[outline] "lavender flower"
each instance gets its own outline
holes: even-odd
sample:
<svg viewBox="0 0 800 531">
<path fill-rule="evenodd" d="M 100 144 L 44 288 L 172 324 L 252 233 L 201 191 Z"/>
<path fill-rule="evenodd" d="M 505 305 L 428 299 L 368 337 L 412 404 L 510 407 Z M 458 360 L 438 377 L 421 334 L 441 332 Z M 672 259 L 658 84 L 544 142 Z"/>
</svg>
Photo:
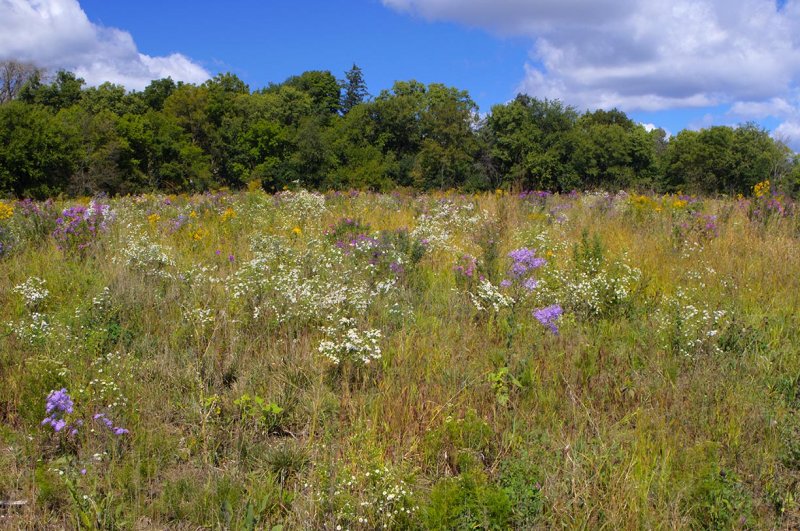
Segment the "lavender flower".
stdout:
<svg viewBox="0 0 800 531">
<path fill-rule="evenodd" d="M 521 248 L 510 252 L 508 255 L 513 261 L 510 271 L 511 275 L 516 278 L 520 278 L 532 270 L 542 266 L 547 262 L 542 258 L 535 256 L 535 250 L 527 248 Z"/>
<path fill-rule="evenodd" d="M 540 309 L 534 310 L 533 315 L 540 323 L 548 328 L 557 336 L 559 332 L 555 324 L 559 317 L 562 315 L 563 311 L 561 306 L 556 304 L 546 307 Z"/>
<path fill-rule="evenodd" d="M 105 413 L 98 413 L 93 416 L 93 420 L 98 420 L 108 428 L 113 434 L 118 436 L 128 434 L 129 430 L 118 426 L 114 426 L 112 421 L 107 417 Z"/>
<path fill-rule="evenodd" d="M 73 413 L 74 404 L 66 389 L 63 388 L 57 391 L 51 391 L 48 396 L 46 402 L 46 414 L 48 415 L 41 423 L 41 425 L 50 425 L 58 433 L 67 426 L 67 422 L 63 417 L 65 415 Z M 72 434 L 77 433 L 77 429 L 73 427 Z"/>
</svg>

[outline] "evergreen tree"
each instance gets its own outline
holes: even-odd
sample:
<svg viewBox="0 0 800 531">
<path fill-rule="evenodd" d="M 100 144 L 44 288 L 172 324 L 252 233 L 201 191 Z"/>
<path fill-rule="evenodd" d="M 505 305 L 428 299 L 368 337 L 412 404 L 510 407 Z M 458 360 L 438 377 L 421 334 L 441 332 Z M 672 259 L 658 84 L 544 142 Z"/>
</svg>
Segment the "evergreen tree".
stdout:
<svg viewBox="0 0 800 531">
<path fill-rule="evenodd" d="M 341 110 L 342 114 L 346 114 L 357 105 L 365 102 L 369 96 L 361 68 L 354 64 L 352 68 L 345 73 L 345 80 L 341 81 L 343 91 L 341 105 Z"/>
</svg>

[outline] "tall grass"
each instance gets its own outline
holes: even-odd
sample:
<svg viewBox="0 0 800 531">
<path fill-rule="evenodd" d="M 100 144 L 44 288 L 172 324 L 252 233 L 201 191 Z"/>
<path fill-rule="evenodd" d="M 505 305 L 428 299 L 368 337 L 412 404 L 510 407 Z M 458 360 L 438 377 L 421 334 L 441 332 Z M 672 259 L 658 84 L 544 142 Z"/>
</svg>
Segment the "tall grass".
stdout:
<svg viewBox="0 0 800 531">
<path fill-rule="evenodd" d="M 591 194 L 378 195 L 289 192 L 273 196 L 255 191 L 197 196 L 147 196 L 92 201 L 64 216 L 75 204 L 5 204 L 0 232 L 0 526 L 11 528 L 319 528 L 323 529 L 426 528 L 790 528 L 800 524 L 797 489 L 800 464 L 800 218 L 779 197 L 745 200 Z M 42 426 L 48 394 L 65 388 L 75 407 L 54 413 L 66 427 Z M 547 262 L 517 275 L 512 270 L 519 248 Z M 534 310 L 559 305 L 563 311 L 550 328 L 535 318 Z"/>
</svg>

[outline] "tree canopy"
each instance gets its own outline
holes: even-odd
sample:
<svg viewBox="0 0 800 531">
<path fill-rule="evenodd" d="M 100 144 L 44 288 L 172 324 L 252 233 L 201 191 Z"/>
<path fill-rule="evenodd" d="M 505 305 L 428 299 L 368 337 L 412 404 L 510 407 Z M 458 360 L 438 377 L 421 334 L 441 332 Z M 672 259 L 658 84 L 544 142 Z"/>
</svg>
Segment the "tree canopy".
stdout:
<svg viewBox="0 0 800 531">
<path fill-rule="evenodd" d="M 748 193 L 756 183 L 768 179 L 794 193 L 798 187 L 798 160 L 788 148 L 754 123 L 682 132 L 669 139 L 663 130 L 649 131 L 617 109 L 582 112 L 559 101 L 520 95 L 482 115 L 467 91 L 441 84 L 401 80 L 370 98 L 362 70 L 355 63 L 340 82 L 330 71 L 308 71 L 254 91 L 234 73 L 220 74 L 199 85 L 176 82 L 169 78 L 154 80 L 143 91 L 132 91 L 108 82 L 92 88 L 73 73 L 61 70 L 50 77 L 33 65 L 7 61 L 0 64 L 0 194 L 21 197 L 134 193 L 146 191 L 198 191 L 218 187 L 239 187 L 257 179 L 267 190 L 279 190 L 294 183 L 321 189 L 389 189 L 400 186 L 422 189 L 545 189 L 553 191 L 623 188 L 729 194 Z"/>
</svg>

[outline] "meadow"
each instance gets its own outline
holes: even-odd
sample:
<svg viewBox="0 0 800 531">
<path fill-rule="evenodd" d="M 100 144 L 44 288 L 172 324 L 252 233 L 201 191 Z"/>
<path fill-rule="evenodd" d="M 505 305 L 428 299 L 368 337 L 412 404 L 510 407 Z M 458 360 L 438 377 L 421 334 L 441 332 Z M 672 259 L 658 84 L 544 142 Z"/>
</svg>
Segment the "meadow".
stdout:
<svg viewBox="0 0 800 531">
<path fill-rule="evenodd" d="M 748 199 L 597 193 L 380 194 L 360 192 L 322 194 L 298 189 L 270 195 L 258 189 L 177 196 L 155 195 L 48 202 L 0 201 L 0 527 L 51 529 L 514 529 L 797 528 L 800 521 L 800 211 L 762 182 Z"/>
</svg>

